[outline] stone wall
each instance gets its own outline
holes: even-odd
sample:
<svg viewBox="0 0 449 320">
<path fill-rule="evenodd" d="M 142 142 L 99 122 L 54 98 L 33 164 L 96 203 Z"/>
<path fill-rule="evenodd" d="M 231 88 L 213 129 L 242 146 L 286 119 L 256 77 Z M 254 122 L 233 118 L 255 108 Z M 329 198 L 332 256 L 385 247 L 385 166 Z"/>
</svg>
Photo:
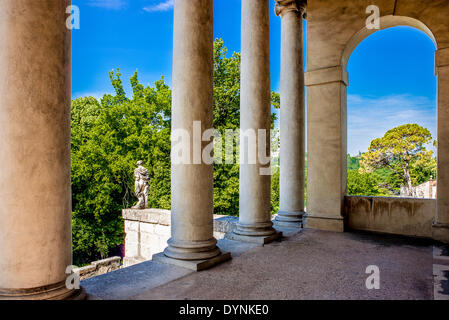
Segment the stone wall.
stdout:
<svg viewBox="0 0 449 320">
<path fill-rule="evenodd" d="M 73 270 L 80 275 L 80 280 L 84 280 L 100 275 L 104 274 L 120 269 L 121 261 L 121 257 L 115 256 L 117 257 L 113 257 L 93 262 L 89 265 Z"/>
<path fill-rule="evenodd" d="M 432 223 L 434 222 L 436 211 L 436 200 L 430 199 L 398 198 L 392 197 L 345 196 L 345 210 L 347 221 L 346 225 L 349 229 L 370 231 L 402 235 L 432 238 Z"/>
<path fill-rule="evenodd" d="M 143 210 L 131 209 L 124 209 L 122 212 L 125 228 L 125 255 L 123 263 L 124 267 L 130 266 L 151 259 L 154 254 L 161 252 L 167 247 L 167 241 L 171 236 L 171 214 L 169 210 L 155 209 L 147 209 Z M 214 234 L 215 238 L 220 239 L 224 238 L 225 233 L 233 230 L 235 223 L 239 219 L 235 217 L 214 215 Z"/>
<path fill-rule="evenodd" d="M 413 196 L 413 197 L 420 198 L 436 199 L 437 197 L 437 181 L 436 181 L 432 179 L 428 181 L 412 188 Z M 405 186 L 401 186 L 400 196 L 403 197 L 408 195 L 408 188 Z"/>
</svg>

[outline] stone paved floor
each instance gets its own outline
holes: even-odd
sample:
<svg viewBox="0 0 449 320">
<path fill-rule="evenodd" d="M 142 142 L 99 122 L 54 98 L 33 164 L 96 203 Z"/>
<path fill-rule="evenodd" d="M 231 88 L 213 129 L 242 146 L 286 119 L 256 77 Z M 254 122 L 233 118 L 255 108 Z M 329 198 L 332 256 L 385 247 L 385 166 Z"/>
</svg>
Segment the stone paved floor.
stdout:
<svg viewBox="0 0 449 320">
<path fill-rule="evenodd" d="M 433 243 L 425 240 L 408 239 L 394 236 L 357 233 L 336 233 L 311 230 L 305 230 L 300 233 L 290 237 L 281 242 L 251 249 L 230 261 L 209 270 L 191 274 L 134 296 L 133 299 L 318 299 L 433 299 Z M 380 290 L 366 290 L 365 281 L 368 276 L 365 272 L 367 265 L 377 265 L 380 270 Z"/>
</svg>

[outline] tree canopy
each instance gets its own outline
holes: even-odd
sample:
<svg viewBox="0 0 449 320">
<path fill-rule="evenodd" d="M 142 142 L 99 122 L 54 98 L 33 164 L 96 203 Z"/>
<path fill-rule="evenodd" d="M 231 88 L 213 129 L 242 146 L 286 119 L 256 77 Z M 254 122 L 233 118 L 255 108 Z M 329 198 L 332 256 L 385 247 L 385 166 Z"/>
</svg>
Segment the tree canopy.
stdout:
<svg viewBox="0 0 449 320">
<path fill-rule="evenodd" d="M 74 261 L 80 264 L 99 257 L 106 257 L 110 250 L 123 242 L 123 223 L 120 210 L 133 204 L 133 170 L 137 161 L 141 159 L 152 174 L 150 184 L 151 190 L 149 202 L 151 207 L 170 209 L 170 111 L 171 91 L 162 79 L 156 82 L 154 87 L 144 87 L 138 82 L 137 72 L 130 78 L 134 96 L 130 99 L 126 97 L 119 71 L 110 73 L 110 79 L 115 91 L 115 95 L 104 95 L 100 102 L 91 97 L 77 99 L 72 102 L 72 182 L 73 216 L 73 243 Z"/>
<path fill-rule="evenodd" d="M 360 164 L 362 173 L 371 173 L 376 172 L 396 188 L 404 184 L 407 188 L 410 196 L 413 196 L 412 191 L 412 187 L 429 179 L 430 175 L 436 175 L 436 161 L 433 155 L 433 150 L 426 150 L 426 145 L 432 142 L 432 137 L 428 129 L 422 127 L 416 124 L 405 124 L 387 131 L 383 137 L 375 139 L 371 142 L 368 152 L 362 154 Z"/>
</svg>

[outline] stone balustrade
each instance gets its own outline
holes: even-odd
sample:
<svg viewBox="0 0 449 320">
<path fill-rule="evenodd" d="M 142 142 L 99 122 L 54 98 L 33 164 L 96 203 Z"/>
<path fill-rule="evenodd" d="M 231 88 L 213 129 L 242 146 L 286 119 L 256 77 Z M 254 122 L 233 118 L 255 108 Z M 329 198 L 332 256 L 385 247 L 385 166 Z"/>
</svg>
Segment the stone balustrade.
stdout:
<svg viewBox="0 0 449 320">
<path fill-rule="evenodd" d="M 420 237 L 432 238 L 432 226 L 435 216 L 437 202 L 433 199 L 400 198 L 394 197 L 345 196 L 345 202 L 346 224 L 349 229 L 370 231 L 384 233 Z"/>
</svg>

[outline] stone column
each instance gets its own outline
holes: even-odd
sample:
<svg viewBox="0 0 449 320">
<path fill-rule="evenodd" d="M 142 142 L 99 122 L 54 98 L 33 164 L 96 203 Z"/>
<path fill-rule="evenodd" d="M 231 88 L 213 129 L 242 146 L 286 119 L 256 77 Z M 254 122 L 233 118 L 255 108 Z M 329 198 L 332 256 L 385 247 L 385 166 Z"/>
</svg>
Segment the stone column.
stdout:
<svg viewBox="0 0 449 320">
<path fill-rule="evenodd" d="M 240 211 L 239 222 L 234 232 L 228 236 L 236 240 L 266 243 L 280 236 L 272 226 L 270 210 L 271 178 L 269 171 L 271 161 L 264 161 L 260 155 L 270 155 L 270 121 L 271 115 L 270 82 L 269 13 L 268 0 L 242 0 L 241 30 L 242 34 L 241 55 L 241 109 L 240 124 L 241 128 L 240 141 L 240 198 L 239 203 Z M 265 133 L 265 137 L 262 135 L 258 133 Z"/>
<path fill-rule="evenodd" d="M 172 150 L 179 149 L 179 143 L 187 154 L 185 161 L 176 160 L 172 152 L 172 187 L 171 194 L 172 214 L 171 218 L 172 234 L 163 255 L 157 255 L 152 259 L 198 270 L 230 258 L 229 254 L 223 255 L 217 245 L 217 241 L 213 236 L 213 165 L 204 163 L 201 158 L 201 150 L 211 141 L 201 141 L 204 131 L 213 127 L 213 0 L 176 0 L 174 10 L 173 82 L 172 113 Z"/>
<path fill-rule="evenodd" d="M 340 66 L 310 70 L 305 75 L 305 81 L 307 88 L 307 155 L 308 159 L 307 194 L 307 213 L 304 217 L 304 227 L 308 228 L 340 232 L 344 232 L 344 220 L 343 216 L 344 198 L 346 191 L 346 166 L 347 134 L 346 95 L 348 83 L 348 73 Z"/>
<path fill-rule="evenodd" d="M 306 7 L 305 2 L 301 0 L 277 0 L 276 9 L 276 15 L 281 16 L 282 25 L 281 48 L 281 90 L 280 129 L 281 138 L 280 157 L 281 164 L 280 169 L 280 209 L 276 218 L 276 225 L 297 228 L 302 226 L 302 217 L 304 213 L 304 188 L 305 178 L 304 174 L 305 156 L 305 144 L 304 75 L 303 30 L 303 18 Z"/>
<path fill-rule="evenodd" d="M 438 112 L 437 127 L 438 135 L 437 139 L 438 145 L 438 150 L 437 155 L 438 159 L 437 178 L 437 210 L 435 222 L 432 228 L 433 238 L 437 240 L 449 243 L 449 154 L 449 48 L 436 50 L 436 71 L 438 79 Z"/>
<path fill-rule="evenodd" d="M 81 290 L 66 289 L 66 268 L 72 264 L 70 156 L 70 139 L 71 65 L 70 61 L 71 35 L 66 26 L 66 7 L 71 4 L 69 0 L 53 1 L 1 0 L 0 5 L 0 37 L 2 41 L 0 52 L 0 257 L 0 299 L 53 299 L 82 298 Z"/>
</svg>

